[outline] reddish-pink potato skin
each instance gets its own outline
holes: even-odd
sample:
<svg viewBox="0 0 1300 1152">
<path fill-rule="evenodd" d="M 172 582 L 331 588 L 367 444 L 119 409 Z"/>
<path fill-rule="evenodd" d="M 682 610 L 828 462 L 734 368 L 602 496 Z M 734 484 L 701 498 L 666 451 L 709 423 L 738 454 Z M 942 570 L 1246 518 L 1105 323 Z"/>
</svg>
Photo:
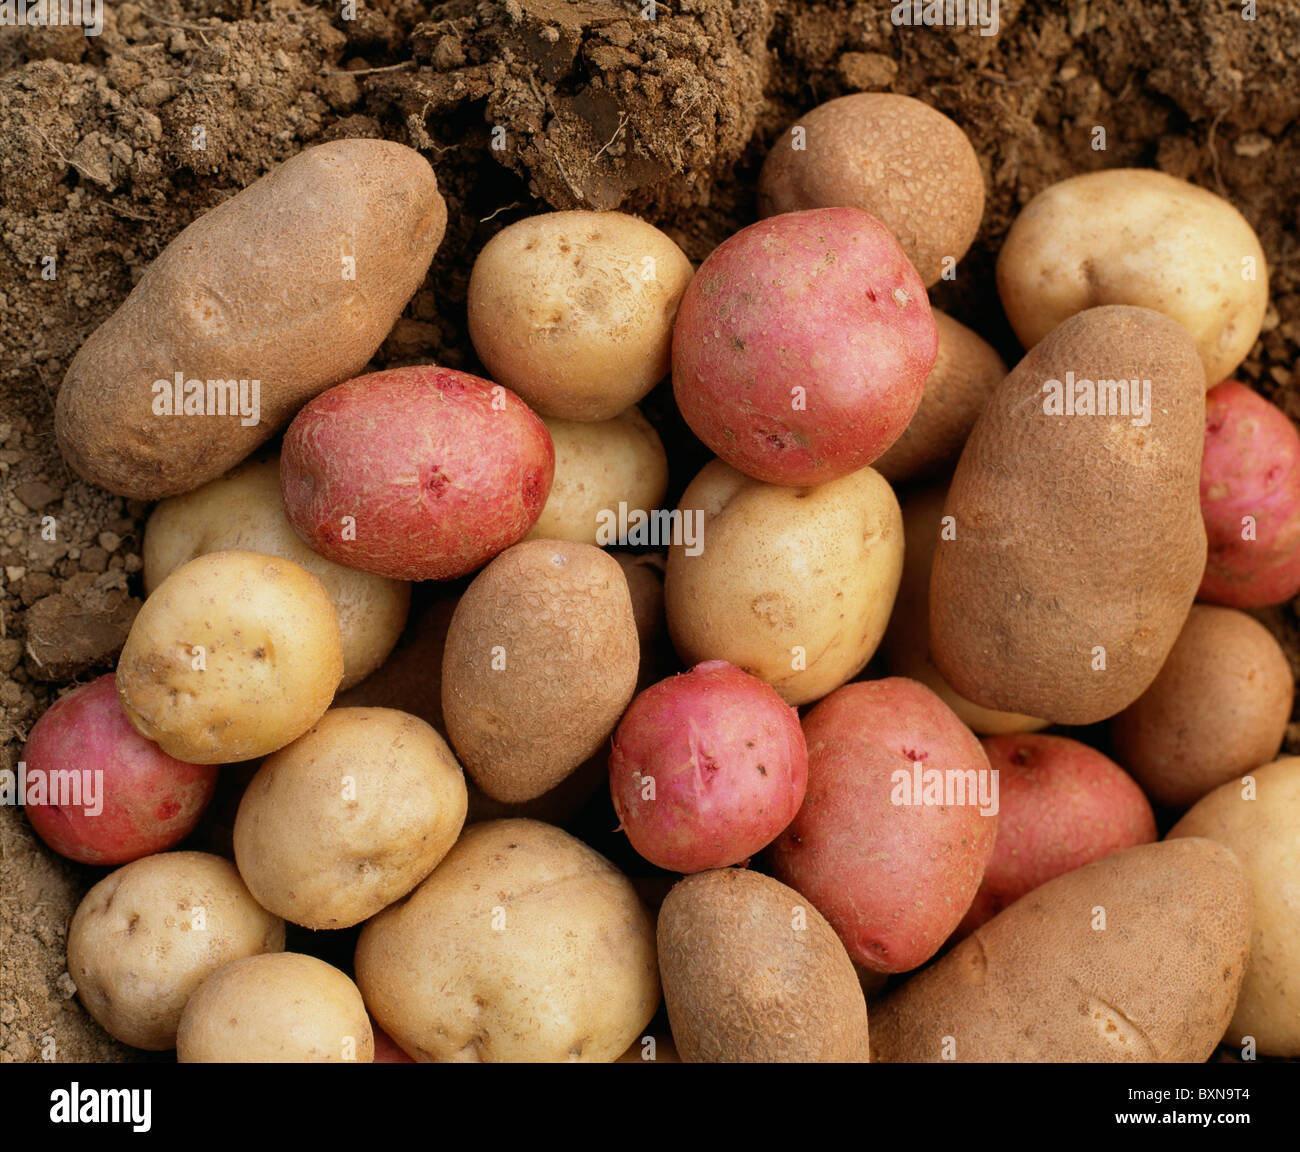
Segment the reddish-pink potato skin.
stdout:
<svg viewBox="0 0 1300 1152">
<path fill-rule="evenodd" d="M 70 859 L 86 864 L 114 866 L 172 848 L 192 832 L 212 797 L 218 776 L 217 765 L 197 765 L 175 759 L 136 731 L 120 708 L 113 674 L 105 675 L 56 701 L 33 726 L 22 755 L 30 779 L 34 772 L 69 771 L 100 771 L 97 795 L 103 809 L 95 816 L 86 807 L 27 804 L 25 813 L 36 832 L 53 850 Z"/>
<path fill-rule="evenodd" d="M 774 843 L 771 858 L 775 876 L 807 897 L 836 930 L 855 964 L 872 972 L 909 972 L 933 956 L 961 920 L 975 894 L 993 848 L 998 817 L 982 814 L 979 804 L 927 805 L 893 803 L 895 771 L 911 772 L 916 759 L 927 769 L 988 772 L 988 761 L 977 738 L 936 695 L 920 683 L 900 677 L 846 684 L 826 697 L 803 718 L 809 757 L 809 780 L 804 804 L 790 826 Z"/>
<path fill-rule="evenodd" d="M 416 1061 L 403 1050 L 396 1043 L 371 1017 L 371 1024 L 374 1042 L 373 1063 L 415 1063 Z"/>
<path fill-rule="evenodd" d="M 443 580 L 467 575 L 522 538 L 539 518 L 554 476 L 554 449 L 545 425 L 520 398 L 505 388 L 469 374 L 431 365 L 388 370 L 356 378 L 326 391 L 301 410 L 286 433 L 281 456 L 281 486 L 286 517 L 310 548 L 344 566 L 396 579 Z"/>
<path fill-rule="evenodd" d="M 790 823 L 804 798 L 808 770 L 806 745 L 797 714 L 769 685 L 725 661 L 707 661 L 648 688 L 633 700 L 614 734 L 609 764 L 611 796 L 624 831 L 639 854 L 663 869 L 689 873 L 741 864 L 767 845 Z M 654 799 L 642 797 L 647 777 L 654 779 Z"/>
<path fill-rule="evenodd" d="M 1208 535 L 1208 560 L 1197 600 L 1238 608 L 1261 607 L 1285 602 L 1300 592 L 1300 432 L 1283 411 L 1236 380 L 1226 380 L 1207 393 L 1207 420 L 1200 490 L 1202 511 Z M 1255 517 L 1255 540 L 1242 539 L 1244 516 Z"/>
<path fill-rule="evenodd" d="M 999 773 L 1000 808 L 995 845 L 978 891 L 956 934 L 962 938 L 1025 894 L 1056 877 L 1121 850 L 1157 840 L 1153 809 L 1139 786 L 1119 765 L 1094 749 L 1070 738 L 1040 734 L 1013 734 L 982 739 L 991 767 Z"/>
<path fill-rule="evenodd" d="M 678 406 L 693 431 L 720 458 L 751 477 L 775 484 L 803 487 L 836 479 L 871 463 L 893 444 L 913 417 L 937 353 L 937 332 L 924 286 L 896 240 L 878 220 L 858 208 L 839 207 L 779 214 L 744 228 L 717 247 L 704 261 L 681 299 L 674 331 L 672 354 L 673 387 Z"/>
</svg>

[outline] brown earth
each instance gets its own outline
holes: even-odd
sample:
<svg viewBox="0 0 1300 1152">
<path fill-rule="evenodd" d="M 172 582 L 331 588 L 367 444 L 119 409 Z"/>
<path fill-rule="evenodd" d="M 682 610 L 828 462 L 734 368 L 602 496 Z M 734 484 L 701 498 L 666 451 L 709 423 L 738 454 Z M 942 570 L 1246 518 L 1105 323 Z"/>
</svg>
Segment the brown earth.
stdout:
<svg viewBox="0 0 1300 1152">
<path fill-rule="evenodd" d="M 1300 6 L 1262 4 L 1251 22 L 1235 0 L 1002 0 L 1000 34 L 893 27 L 887 3 L 799 3 L 794 0 L 674 0 L 644 20 L 636 2 L 368 0 L 351 22 L 299 0 L 156 0 L 105 5 L 105 33 L 91 40 L 72 30 L 0 29 L 0 736 L 4 767 L 15 764 L 29 726 L 61 688 L 110 668 L 139 600 L 141 507 L 89 487 L 67 472 L 54 447 L 51 406 L 62 376 L 82 339 L 120 303 L 147 264 L 190 220 L 305 146 L 340 136 L 383 136 L 420 148 L 435 166 L 451 213 L 448 235 L 427 280 L 377 358 L 378 365 L 424 360 L 474 367 L 464 328 L 464 291 L 473 255 L 500 226 L 545 207 L 628 208 L 662 226 L 696 259 L 753 217 L 756 166 L 783 126 L 815 103 L 859 89 L 914 94 L 951 116 L 971 135 L 990 195 L 981 234 L 954 283 L 940 285 L 935 300 L 1018 358 L 991 284 L 993 259 L 1017 208 L 1048 183 L 1078 172 L 1122 165 L 1155 166 L 1225 194 L 1257 228 L 1270 262 L 1273 307 L 1241 376 L 1300 419 L 1300 389 L 1293 380 L 1300 335 L 1300 85 Z M 83 891 L 103 873 L 59 861 L 35 840 L 19 811 L 0 810 L 0 1061 L 141 1058 L 110 1040 L 81 1012 L 63 967 L 65 926 Z M 1300 628 L 1294 604 L 1263 614 L 1300 669 Z M 646 407 L 671 424 L 671 404 L 661 389 Z M 694 455 L 686 451 L 673 490 L 686 481 Z M 1106 150 L 1090 146 L 1096 125 L 1106 127 Z M 1300 752 L 1300 725 L 1293 725 L 1287 748 Z"/>
</svg>

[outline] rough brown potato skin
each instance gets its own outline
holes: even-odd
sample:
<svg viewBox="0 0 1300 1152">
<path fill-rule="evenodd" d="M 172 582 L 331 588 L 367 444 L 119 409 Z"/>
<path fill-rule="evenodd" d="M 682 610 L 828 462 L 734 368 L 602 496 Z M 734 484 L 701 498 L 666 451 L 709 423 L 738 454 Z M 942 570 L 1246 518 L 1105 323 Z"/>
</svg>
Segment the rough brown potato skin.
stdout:
<svg viewBox="0 0 1300 1152">
<path fill-rule="evenodd" d="M 1207 544 L 1198 490 L 1204 426 L 1204 373 L 1193 341 L 1177 323 L 1149 309 L 1113 305 L 1081 312 L 1064 322 L 1031 351 L 997 388 L 966 442 L 943 511 L 955 518 L 956 539 L 938 543 L 930 591 L 931 646 L 936 666 L 954 690 L 978 704 L 1072 725 L 1104 720 L 1131 704 L 1153 681 L 1182 628 L 1204 571 Z M 1080 379 L 1151 379 L 1150 426 L 1136 427 L 1129 416 L 1047 415 L 1041 386 L 1049 377 L 1064 381 L 1068 371 Z M 1097 646 L 1104 649 L 1105 670 L 1094 670 Z"/>
<path fill-rule="evenodd" d="M 609 736 L 635 691 L 639 659 L 637 628 L 627 582 L 619 563 L 597 547 L 573 542 L 548 540 L 523 542 L 501 553 L 476 577 L 458 603 L 447 634 L 442 673 L 443 718 L 456 753 L 476 784 L 491 798 L 512 803 L 533 799 L 556 785 L 598 749 Z M 505 666 L 493 668 L 494 650 Z"/>
<path fill-rule="evenodd" d="M 1035 889 L 980 928 L 946 956 L 873 1006 L 873 1054 L 881 1062 L 1095 1062 L 1206 1061 L 1230 1022 L 1249 953 L 1253 898 L 1242 866 L 1230 851 L 1207 839 L 1187 839 L 1131 848 L 1059 877 Z M 1098 907 L 1105 909 L 1105 928 L 1094 928 Z"/>
<path fill-rule="evenodd" d="M 1158 676 L 1142 696 L 1113 720 L 1111 731 L 1116 756 L 1154 802 L 1181 809 L 1190 806 L 1215 788 L 1273 760 L 1281 748 L 1292 709 L 1294 683 L 1289 662 L 1278 642 L 1260 622 L 1240 610 L 1196 603 Z"/>
<path fill-rule="evenodd" d="M 741 869 L 723 869 L 690 875 L 671 890 L 660 911 L 657 933 L 660 969 L 673 1037 L 682 1060 L 691 1062 L 866 1062 L 869 1056 L 867 1007 L 858 977 L 844 947 L 829 924 L 803 896 L 770 877 Z M 795 928 L 797 910 L 802 908 L 806 926 Z"/>
<path fill-rule="evenodd" d="M 425 276 L 446 227 L 446 209 L 430 164 L 413 149 L 386 141 L 349 139 L 309 148 L 192 223 L 160 254 L 118 310 L 89 337 L 73 361 L 58 396 L 55 425 L 59 446 L 68 464 L 85 479 L 124 496 L 152 500 L 191 490 L 224 473 L 285 425 L 309 398 L 362 371 Z M 260 379 L 260 421 L 245 428 L 237 416 L 154 415 L 152 384 L 179 371 L 188 379 Z M 355 256 L 355 279 L 344 279 L 343 255 Z"/>
</svg>

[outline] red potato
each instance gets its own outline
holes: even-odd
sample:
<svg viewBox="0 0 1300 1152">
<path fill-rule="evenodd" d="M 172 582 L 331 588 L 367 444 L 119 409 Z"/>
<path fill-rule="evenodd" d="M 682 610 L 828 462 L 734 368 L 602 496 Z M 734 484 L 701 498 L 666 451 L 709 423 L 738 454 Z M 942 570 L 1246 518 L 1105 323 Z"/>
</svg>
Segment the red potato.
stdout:
<svg viewBox="0 0 1300 1152">
<path fill-rule="evenodd" d="M 956 934 L 963 937 L 1030 891 L 1056 877 L 1124 849 L 1154 842 L 1157 837 L 1152 807 L 1135 781 L 1117 764 L 1093 748 L 1069 738 L 1040 734 L 1007 734 L 982 740 L 991 767 L 999 773 L 1000 808 L 995 845 L 978 891 Z"/>
<path fill-rule="evenodd" d="M 57 700 L 33 726 L 23 752 L 29 798 L 38 772 L 47 802 L 26 804 L 27 817 L 38 834 L 55 852 L 81 863 L 105 866 L 121 865 L 175 846 L 193 830 L 214 795 L 218 766 L 187 763 L 167 755 L 159 746 L 138 733 L 121 710 L 113 674 L 107 674 Z M 50 803 L 57 780 L 72 784 L 74 772 L 80 789 L 72 795 L 79 803 Z"/>
<path fill-rule="evenodd" d="M 554 474 L 554 449 L 545 425 L 516 395 L 501 386 L 462 372 L 427 365 L 367 374 L 328 390 L 301 410 L 286 433 L 281 456 L 281 484 L 285 512 L 294 529 L 318 553 L 339 564 L 396 579 L 443 580 L 466 575 L 523 538 L 542 513 Z"/>
<path fill-rule="evenodd" d="M 1200 495 L 1209 544 L 1207 564 L 1197 599 L 1237 608 L 1253 608 L 1282 603 L 1300 592 L 1300 432 L 1283 411 L 1235 380 L 1226 380 L 1209 390 Z"/>
<path fill-rule="evenodd" d="M 848 684 L 823 699 L 802 721 L 810 758 L 806 800 L 794 820 L 772 847 L 774 875 L 807 897 L 835 928 L 856 966 L 877 972 L 908 972 L 932 957 L 969 909 L 992 851 L 997 827 L 997 779 L 977 738 L 931 690 L 913 680 L 893 678 Z"/>
<path fill-rule="evenodd" d="M 696 435 L 724 461 L 753 478 L 778 485 L 807 486 L 837 479 L 870 464 L 896 441 L 915 413 L 937 352 L 937 333 L 924 286 L 896 240 L 878 220 L 858 208 L 838 207 L 780 214 L 746 227 L 709 254 L 683 295 L 674 329 L 672 367 L 674 391 L 681 413 Z"/>
<path fill-rule="evenodd" d="M 633 847 L 650 862 L 669 870 L 690 873 L 739 864 L 770 843 L 790 823 L 803 800 L 807 781 L 807 749 L 797 713 L 768 684 L 724 661 L 714 659 L 650 687 L 633 700 L 614 735 L 608 768 L 614 808 Z"/>
<path fill-rule="evenodd" d="M 412 1063 L 417 1062 L 397 1045 L 387 1033 L 370 1017 L 374 1046 L 374 1063 Z"/>
</svg>

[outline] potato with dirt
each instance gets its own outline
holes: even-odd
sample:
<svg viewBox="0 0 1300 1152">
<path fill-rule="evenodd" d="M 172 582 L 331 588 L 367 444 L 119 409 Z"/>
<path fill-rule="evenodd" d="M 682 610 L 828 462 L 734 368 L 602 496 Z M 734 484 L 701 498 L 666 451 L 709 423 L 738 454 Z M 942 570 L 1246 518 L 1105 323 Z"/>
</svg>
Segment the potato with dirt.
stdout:
<svg viewBox="0 0 1300 1152">
<path fill-rule="evenodd" d="M 308 148 L 189 225 L 160 254 L 118 310 L 87 339 L 73 360 L 58 395 L 54 424 L 60 449 L 70 467 L 84 479 L 123 496 L 152 500 L 186 492 L 220 476 L 286 425 L 301 406 L 321 391 L 361 372 L 421 283 L 446 229 L 446 209 L 430 164 L 416 150 L 386 140 L 342 139 Z"/>
<path fill-rule="evenodd" d="M 607 421 L 641 400 L 667 373 L 674 320 L 683 291 L 693 275 L 689 259 L 669 237 L 650 224 L 626 213 L 574 210 L 530 216 L 504 228 L 485 245 L 472 266 L 466 302 L 469 335 L 490 376 L 518 393 L 541 415 L 572 421 Z"/>
<path fill-rule="evenodd" d="M 258 954 L 282 951 L 285 941 L 284 921 L 258 906 L 231 862 L 205 852 L 165 852 L 139 859 L 109 874 L 92 887 L 78 907 L 68 931 L 67 967 L 81 1002 L 92 1017 L 114 1037 L 137 1048 L 159 1051 L 174 1048 L 182 1013 L 190 997 L 207 978 L 234 961 Z"/>
<path fill-rule="evenodd" d="M 161 501 L 153 510 L 146 525 L 142 552 L 144 590 L 150 595 L 173 570 L 192 559 L 214 551 L 239 550 L 284 557 L 316 576 L 328 591 L 338 617 L 343 648 L 344 672 L 340 692 L 358 683 L 384 662 L 404 629 L 410 602 L 410 584 L 377 576 L 333 563 L 308 547 L 294 531 L 285 516 L 280 488 L 280 463 L 277 455 L 249 461 L 195 491 Z"/>
</svg>

